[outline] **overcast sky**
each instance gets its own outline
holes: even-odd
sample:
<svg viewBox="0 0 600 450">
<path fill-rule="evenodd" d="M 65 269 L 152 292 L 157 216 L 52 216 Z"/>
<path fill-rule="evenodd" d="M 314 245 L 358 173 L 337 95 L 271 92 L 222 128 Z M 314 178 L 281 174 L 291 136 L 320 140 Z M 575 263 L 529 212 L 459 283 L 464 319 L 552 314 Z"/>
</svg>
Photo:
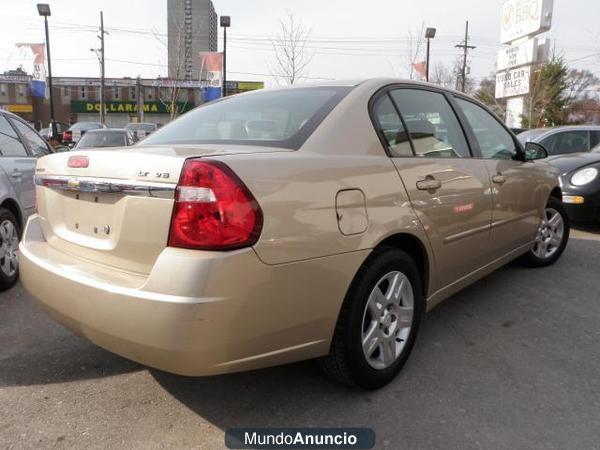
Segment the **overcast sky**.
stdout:
<svg viewBox="0 0 600 450">
<path fill-rule="evenodd" d="M 441 62 L 450 65 L 459 51 L 453 47 L 463 39 L 465 20 L 470 20 L 470 43 L 478 47 L 471 54 L 471 74 L 478 79 L 493 71 L 499 44 L 501 0 L 237 0 L 214 0 L 217 14 L 232 16 L 232 26 L 228 33 L 228 78 L 232 80 L 263 80 L 272 84 L 268 62 L 273 57 L 269 39 L 277 34 L 279 19 L 291 12 L 312 30 L 308 48 L 314 55 L 308 74 L 311 78 L 349 78 L 383 76 L 407 76 L 407 33 L 418 28 L 421 23 L 437 28 L 438 34 L 432 44 L 432 63 Z M 167 53 L 160 40 L 166 41 L 166 0 L 50 0 L 52 12 L 50 23 L 52 61 L 54 76 L 99 76 L 98 61 L 90 48 L 99 46 L 95 27 L 99 25 L 99 11 L 103 9 L 105 25 L 110 34 L 106 39 L 107 77 L 138 76 L 153 77 L 166 75 Z M 554 0 L 553 29 L 548 34 L 572 66 L 591 70 L 600 75 L 600 0 Z M 0 18 L 0 71 L 13 69 L 23 62 L 14 45 L 18 42 L 43 42 L 43 19 L 37 15 L 36 0 L 2 0 L 2 14 Z"/>
</svg>

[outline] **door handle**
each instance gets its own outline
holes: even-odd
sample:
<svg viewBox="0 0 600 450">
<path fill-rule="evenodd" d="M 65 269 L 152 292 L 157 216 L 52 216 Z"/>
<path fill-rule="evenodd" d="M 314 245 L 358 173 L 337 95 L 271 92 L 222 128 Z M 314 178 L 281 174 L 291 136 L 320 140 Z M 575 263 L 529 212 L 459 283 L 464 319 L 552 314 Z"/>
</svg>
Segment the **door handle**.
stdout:
<svg viewBox="0 0 600 450">
<path fill-rule="evenodd" d="M 501 174 L 497 174 L 492 177 L 492 181 L 497 184 L 503 184 L 506 182 L 506 178 Z"/>
<path fill-rule="evenodd" d="M 429 175 L 427 176 L 426 176 L 424 180 L 417 181 L 416 184 L 417 189 L 419 190 L 434 191 L 440 188 L 441 188 L 442 184 L 440 180 L 435 179 L 433 176 Z"/>
<path fill-rule="evenodd" d="M 12 172 L 11 177 L 14 178 L 21 178 L 22 176 L 22 172 L 21 172 L 17 170 L 16 170 Z"/>
</svg>

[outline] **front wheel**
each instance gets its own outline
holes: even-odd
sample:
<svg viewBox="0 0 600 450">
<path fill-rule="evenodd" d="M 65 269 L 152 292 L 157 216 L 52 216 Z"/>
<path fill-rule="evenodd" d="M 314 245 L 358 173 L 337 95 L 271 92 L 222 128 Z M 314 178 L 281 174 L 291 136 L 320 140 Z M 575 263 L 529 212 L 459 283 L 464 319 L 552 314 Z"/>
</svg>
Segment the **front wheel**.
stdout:
<svg viewBox="0 0 600 450">
<path fill-rule="evenodd" d="M 557 261 L 563 252 L 567 245 L 570 233 L 570 223 L 561 201 L 551 196 L 547 204 L 539 226 L 535 242 L 533 248 L 523 256 L 523 262 L 528 265 L 534 267 L 542 267 L 550 265 Z"/>
<path fill-rule="evenodd" d="M 320 360 L 322 368 L 331 377 L 346 384 L 357 386 L 368 389 L 376 389 L 385 385 L 395 377 L 405 363 L 413 346 L 420 320 L 425 310 L 421 284 L 421 276 L 415 263 L 406 253 L 394 248 L 385 247 L 376 250 L 362 266 L 352 283 L 343 304 L 333 338 L 330 354 Z"/>
</svg>

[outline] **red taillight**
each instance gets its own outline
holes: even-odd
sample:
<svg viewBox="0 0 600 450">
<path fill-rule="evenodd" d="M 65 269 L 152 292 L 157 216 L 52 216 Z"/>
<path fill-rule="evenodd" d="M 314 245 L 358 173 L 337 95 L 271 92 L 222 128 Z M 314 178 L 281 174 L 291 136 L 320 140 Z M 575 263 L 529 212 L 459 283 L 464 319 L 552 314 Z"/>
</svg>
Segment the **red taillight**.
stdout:
<svg viewBox="0 0 600 450">
<path fill-rule="evenodd" d="M 86 156 L 70 156 L 68 160 L 68 167 L 71 168 L 87 168 L 89 165 L 89 158 Z"/>
<path fill-rule="evenodd" d="M 213 250 L 226 250 L 253 245 L 258 240 L 262 227 L 262 212 L 256 200 L 247 188 L 228 166 L 220 162 L 212 160 L 190 159 L 185 162 L 177 188 L 172 216 L 168 245 L 174 247 Z"/>
</svg>

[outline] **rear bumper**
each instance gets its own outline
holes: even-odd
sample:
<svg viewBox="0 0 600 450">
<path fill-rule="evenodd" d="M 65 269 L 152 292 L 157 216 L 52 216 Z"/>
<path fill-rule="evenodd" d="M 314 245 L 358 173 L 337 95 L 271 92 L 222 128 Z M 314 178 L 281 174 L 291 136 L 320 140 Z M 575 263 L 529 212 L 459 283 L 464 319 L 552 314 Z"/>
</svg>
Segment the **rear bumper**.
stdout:
<svg viewBox="0 0 600 450">
<path fill-rule="evenodd" d="M 251 369 L 320 356 L 327 353 L 335 322 L 348 285 L 368 252 L 360 252 L 275 266 L 263 265 L 252 249 L 229 252 L 205 252 L 168 248 L 162 251 L 149 276 L 128 273 L 59 252 L 46 242 L 37 215 L 29 219 L 20 248 L 20 268 L 22 284 L 53 318 L 77 334 L 112 352 L 153 367 L 184 375 L 207 375 Z"/>
</svg>

